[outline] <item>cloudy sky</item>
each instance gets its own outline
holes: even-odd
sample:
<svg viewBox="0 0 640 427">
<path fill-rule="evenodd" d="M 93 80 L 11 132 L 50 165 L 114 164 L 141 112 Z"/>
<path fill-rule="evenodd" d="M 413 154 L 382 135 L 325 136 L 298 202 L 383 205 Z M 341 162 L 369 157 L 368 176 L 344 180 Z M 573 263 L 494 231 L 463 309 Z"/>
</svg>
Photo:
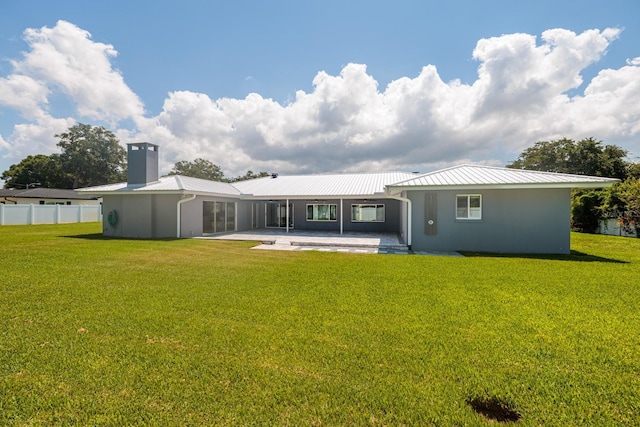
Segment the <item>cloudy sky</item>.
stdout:
<svg viewBox="0 0 640 427">
<path fill-rule="evenodd" d="M 159 144 L 164 174 L 178 161 L 205 158 L 219 165 L 229 177 L 249 170 L 288 173 L 394 170 L 425 172 L 463 162 L 503 165 L 516 158 L 522 150 L 540 140 L 593 137 L 629 150 L 631 160 L 640 160 L 640 4 L 638 0 L 538 0 L 524 3 L 507 0 L 432 1 L 428 0 L 361 1 L 247 0 L 222 1 L 114 0 L 100 2 L 33 0 L 0 0 L 0 173 L 30 154 L 58 152 L 54 135 L 79 122 L 104 126 L 117 134 L 122 143 L 146 141 Z"/>
</svg>

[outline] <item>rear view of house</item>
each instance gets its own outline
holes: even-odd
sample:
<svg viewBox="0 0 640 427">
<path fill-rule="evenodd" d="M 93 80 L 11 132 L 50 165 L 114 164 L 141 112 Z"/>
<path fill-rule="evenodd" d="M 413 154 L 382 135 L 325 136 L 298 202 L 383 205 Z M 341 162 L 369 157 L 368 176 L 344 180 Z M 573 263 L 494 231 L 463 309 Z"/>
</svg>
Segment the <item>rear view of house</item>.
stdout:
<svg viewBox="0 0 640 427">
<path fill-rule="evenodd" d="M 217 182 L 181 176 L 158 177 L 158 145 L 146 143 L 128 144 L 128 182 L 82 189 L 81 193 L 102 195 L 105 215 L 103 230 L 105 235 L 135 238 L 174 238 L 259 229 L 316 230 L 337 232 L 389 232 L 398 234 L 402 242 L 416 251 L 470 251 L 524 253 L 569 253 L 570 221 L 570 193 L 572 188 L 598 188 L 612 185 L 616 180 L 606 178 L 528 171 L 473 165 L 464 165 L 425 174 L 399 172 L 284 176 L 275 174 L 267 177 L 233 183 Z"/>
</svg>

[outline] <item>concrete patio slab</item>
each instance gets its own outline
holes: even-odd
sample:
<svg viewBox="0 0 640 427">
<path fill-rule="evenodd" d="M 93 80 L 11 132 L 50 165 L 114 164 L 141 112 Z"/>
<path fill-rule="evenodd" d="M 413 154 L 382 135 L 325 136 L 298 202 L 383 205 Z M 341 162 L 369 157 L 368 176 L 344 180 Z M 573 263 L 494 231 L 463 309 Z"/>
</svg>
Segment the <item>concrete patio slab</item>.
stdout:
<svg viewBox="0 0 640 427">
<path fill-rule="evenodd" d="M 294 230 L 289 232 L 278 230 L 254 230 L 250 231 L 205 235 L 198 239 L 256 241 L 262 243 L 251 249 L 290 251 L 314 251 L 371 254 L 413 254 L 408 247 L 400 242 L 397 235 L 392 233 L 366 233 L 346 232 L 342 234 L 334 232 L 304 231 Z M 463 256 L 456 252 L 446 252 L 430 253 L 422 252 L 416 254 L 423 255 L 448 256 Z"/>
</svg>

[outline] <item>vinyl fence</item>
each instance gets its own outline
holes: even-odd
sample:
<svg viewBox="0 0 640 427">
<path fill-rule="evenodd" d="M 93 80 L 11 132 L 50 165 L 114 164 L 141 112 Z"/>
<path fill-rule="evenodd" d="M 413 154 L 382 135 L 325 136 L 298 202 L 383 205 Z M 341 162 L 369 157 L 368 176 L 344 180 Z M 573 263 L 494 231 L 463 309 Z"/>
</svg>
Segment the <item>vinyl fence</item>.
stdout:
<svg viewBox="0 0 640 427">
<path fill-rule="evenodd" d="M 0 225 L 54 224 L 88 222 L 98 222 L 102 220 L 101 205 L 45 205 L 23 204 L 10 205 L 0 204 Z"/>
<path fill-rule="evenodd" d="M 600 221 L 598 230 L 597 231 L 598 234 L 602 234 L 619 236 L 630 237 L 635 237 L 635 234 L 627 232 L 621 227 L 619 223 L 617 218 L 608 218 Z"/>
</svg>

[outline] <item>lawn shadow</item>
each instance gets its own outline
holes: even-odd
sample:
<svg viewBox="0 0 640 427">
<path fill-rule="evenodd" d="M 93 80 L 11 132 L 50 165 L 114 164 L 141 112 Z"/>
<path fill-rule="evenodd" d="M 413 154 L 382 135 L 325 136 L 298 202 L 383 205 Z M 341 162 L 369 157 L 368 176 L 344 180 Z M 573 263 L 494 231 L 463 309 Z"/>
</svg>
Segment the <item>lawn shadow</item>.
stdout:
<svg viewBox="0 0 640 427">
<path fill-rule="evenodd" d="M 112 240 L 142 241 L 155 241 L 153 242 L 162 241 L 169 241 L 182 240 L 177 238 L 155 238 L 151 239 L 147 238 L 128 238 L 124 237 L 114 236 L 105 235 L 101 233 L 94 233 L 90 234 L 70 235 L 60 237 L 69 238 L 91 240 L 97 240 L 101 241 Z"/>
<path fill-rule="evenodd" d="M 579 262 L 597 262 L 621 264 L 627 264 L 630 262 L 611 258 L 607 258 L 595 255 L 584 253 L 579 251 L 571 250 L 570 254 L 565 255 L 561 254 L 510 254 L 500 253 L 478 252 L 459 252 L 467 257 L 483 257 L 506 258 L 540 259 L 543 260 L 557 260 Z"/>
</svg>

